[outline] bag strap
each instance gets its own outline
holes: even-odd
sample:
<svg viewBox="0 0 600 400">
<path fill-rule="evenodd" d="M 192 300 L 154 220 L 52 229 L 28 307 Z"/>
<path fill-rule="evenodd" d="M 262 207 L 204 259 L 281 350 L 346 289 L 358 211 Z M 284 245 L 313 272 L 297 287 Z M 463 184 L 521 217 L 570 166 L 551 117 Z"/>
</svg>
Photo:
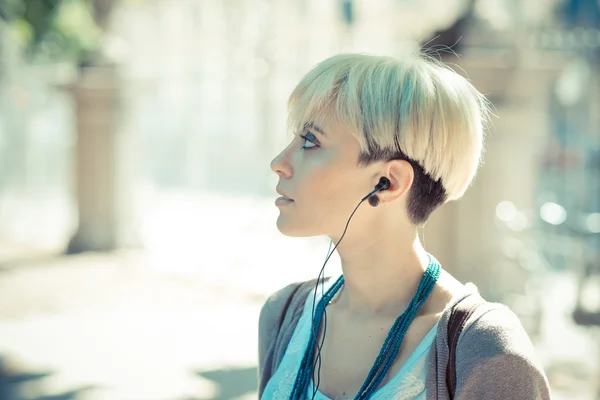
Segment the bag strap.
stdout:
<svg viewBox="0 0 600 400">
<path fill-rule="evenodd" d="M 449 317 L 448 328 L 448 336 L 449 356 L 446 374 L 446 382 L 450 396 L 453 399 L 455 395 L 457 378 L 456 375 L 456 349 L 460 335 L 466 324 L 466 323 L 478 307 L 485 302 L 478 294 L 473 294 L 455 304 Z"/>
</svg>

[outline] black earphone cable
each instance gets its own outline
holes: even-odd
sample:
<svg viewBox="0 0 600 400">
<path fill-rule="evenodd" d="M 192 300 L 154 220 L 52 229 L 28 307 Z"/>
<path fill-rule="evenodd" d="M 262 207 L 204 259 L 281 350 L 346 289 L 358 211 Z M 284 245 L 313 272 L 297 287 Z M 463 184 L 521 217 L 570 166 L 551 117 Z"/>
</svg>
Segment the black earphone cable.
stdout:
<svg viewBox="0 0 600 400">
<path fill-rule="evenodd" d="M 323 288 L 324 282 L 324 269 L 331 256 L 343 239 L 347 231 L 350 222 L 355 213 L 363 202 L 376 193 L 381 190 L 385 190 L 389 188 L 390 183 L 388 179 L 383 176 L 375 189 L 362 199 L 355 208 L 348 219 L 343 232 L 340 238 L 333 249 L 328 255 L 317 278 L 313 298 L 311 325 L 312 332 L 315 338 L 317 337 L 317 332 L 315 332 L 315 323 L 314 319 L 316 304 L 316 297 L 319 281 L 320 279 Z M 320 384 L 321 356 L 321 352 L 324 342 L 326 334 L 327 321 L 326 304 L 323 312 L 323 334 L 320 341 L 317 346 L 317 353 L 313 364 L 312 373 L 313 382 L 315 381 L 312 398 L 314 400 Z M 315 371 L 317 372 L 316 377 L 315 376 Z"/>
<path fill-rule="evenodd" d="M 327 317 L 326 312 L 324 309 L 323 319 L 324 323 L 323 328 L 323 337 L 321 341 L 318 345 L 318 350 L 314 365 L 313 366 L 313 380 L 314 378 L 314 374 L 315 366 L 318 360 L 319 365 L 318 368 L 317 380 L 316 383 L 312 398 L 314 399 L 319 387 L 320 381 L 320 377 L 321 359 L 320 355 L 326 333 L 327 325 Z M 331 250 L 331 246 L 334 242 L 330 240 L 330 244 L 328 250 L 328 255 L 322 269 L 323 275 L 324 275 L 324 270 L 325 265 L 335 249 Z M 321 287 L 322 297 L 324 294 L 324 277 L 321 280 Z M 313 299 L 313 308 L 312 321 L 314 321 L 314 315 L 315 309 L 314 304 L 316 300 L 316 295 Z M 314 322 L 311 326 L 314 333 Z M 338 241 L 338 245 L 341 240 Z M 317 286 L 318 284 L 318 278 L 317 280 Z"/>
<path fill-rule="evenodd" d="M 317 354 L 313 366 L 313 381 L 315 378 L 314 374 L 317 369 L 316 381 L 314 386 L 312 400 L 316 395 L 320 383 L 321 353 L 322 347 L 324 343 L 327 324 L 327 313 L 325 308 L 323 312 L 323 334 L 317 348 Z M 330 252 L 325 261 L 317 279 L 317 285 L 315 289 L 318 288 L 319 278 L 324 282 L 324 277 L 320 278 L 324 271 L 326 264 L 344 237 L 348 228 L 350 222 L 353 216 L 361 204 L 365 201 L 364 197 L 355 208 L 348 220 L 341 236 L 337 243 L 331 252 Z M 316 290 L 315 291 L 313 299 L 312 318 L 312 327 L 313 335 L 317 336 L 317 332 L 315 332 L 315 325 L 314 320 L 316 296 Z"/>
</svg>

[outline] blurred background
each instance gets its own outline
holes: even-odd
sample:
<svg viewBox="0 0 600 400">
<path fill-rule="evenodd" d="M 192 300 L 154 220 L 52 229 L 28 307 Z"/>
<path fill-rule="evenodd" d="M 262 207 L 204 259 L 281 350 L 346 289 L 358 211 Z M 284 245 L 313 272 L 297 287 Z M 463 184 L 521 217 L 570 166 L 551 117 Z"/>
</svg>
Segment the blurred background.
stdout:
<svg viewBox="0 0 600 400">
<path fill-rule="evenodd" d="M 356 51 L 392 55 L 417 47 L 438 49 L 438 56 L 472 81 L 493 103 L 496 115 L 490 123 L 484 165 L 466 197 L 435 212 L 424 231 L 425 246 L 460 280 L 476 282 L 486 299 L 505 302 L 521 317 L 548 375 L 555 399 L 600 399 L 600 378 L 600 3 L 593 0 L 0 0 L 0 400 L 187 400 L 256 398 L 257 326 L 259 309 L 268 295 L 288 283 L 317 276 L 329 245 L 323 238 L 289 239 L 276 231 L 275 178 L 268 162 L 286 145 L 285 110 L 287 96 L 304 73 L 320 60 L 339 52 Z M 326 271 L 334 274 L 340 263 L 333 258 Z"/>
</svg>

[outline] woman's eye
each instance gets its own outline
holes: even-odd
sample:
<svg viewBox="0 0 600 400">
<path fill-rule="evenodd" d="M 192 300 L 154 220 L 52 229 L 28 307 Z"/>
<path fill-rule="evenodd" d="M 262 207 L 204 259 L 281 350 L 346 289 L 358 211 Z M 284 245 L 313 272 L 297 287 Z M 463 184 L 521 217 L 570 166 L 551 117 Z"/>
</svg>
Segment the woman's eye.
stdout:
<svg viewBox="0 0 600 400">
<path fill-rule="evenodd" d="M 299 136 L 304 140 L 304 145 L 301 147 L 304 149 L 312 149 L 318 147 L 318 143 L 317 139 L 314 134 L 313 134 L 309 132 L 307 133 Z"/>
</svg>

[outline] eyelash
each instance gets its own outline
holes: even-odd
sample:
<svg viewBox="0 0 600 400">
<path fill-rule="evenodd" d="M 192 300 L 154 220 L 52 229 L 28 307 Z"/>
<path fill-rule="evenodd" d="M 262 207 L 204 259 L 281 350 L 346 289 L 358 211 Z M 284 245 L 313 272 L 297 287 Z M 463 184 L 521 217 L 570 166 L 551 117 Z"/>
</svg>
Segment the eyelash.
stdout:
<svg viewBox="0 0 600 400">
<path fill-rule="evenodd" d="M 309 132 L 305 134 L 301 134 L 300 136 L 305 142 L 303 146 L 302 145 L 302 149 L 307 150 L 311 150 L 316 148 L 319 147 L 319 143 L 314 134 L 313 134 Z M 305 147 L 307 141 L 315 145 L 312 147 Z"/>
</svg>

